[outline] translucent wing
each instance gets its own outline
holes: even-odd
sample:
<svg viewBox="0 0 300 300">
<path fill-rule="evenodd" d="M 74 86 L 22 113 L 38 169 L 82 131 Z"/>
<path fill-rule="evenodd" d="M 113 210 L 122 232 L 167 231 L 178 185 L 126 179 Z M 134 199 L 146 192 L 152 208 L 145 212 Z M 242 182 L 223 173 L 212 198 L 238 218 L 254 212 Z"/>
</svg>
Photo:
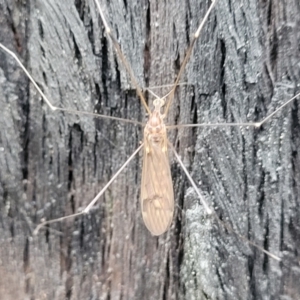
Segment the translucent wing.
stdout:
<svg viewBox="0 0 300 300">
<path fill-rule="evenodd" d="M 161 235 L 168 229 L 172 221 L 174 209 L 174 198 L 172 181 L 169 164 L 168 153 L 163 151 L 160 143 L 156 144 L 154 142 L 151 146 L 149 154 L 144 150 L 144 157 L 142 174 L 141 195 L 141 206 L 143 219 L 148 230 L 154 235 Z"/>
</svg>

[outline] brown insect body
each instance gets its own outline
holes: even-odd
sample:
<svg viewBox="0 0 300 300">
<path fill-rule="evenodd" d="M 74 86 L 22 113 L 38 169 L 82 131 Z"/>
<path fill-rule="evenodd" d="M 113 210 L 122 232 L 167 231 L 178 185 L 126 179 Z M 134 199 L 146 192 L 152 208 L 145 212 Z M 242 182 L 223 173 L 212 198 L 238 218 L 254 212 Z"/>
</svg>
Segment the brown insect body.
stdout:
<svg viewBox="0 0 300 300">
<path fill-rule="evenodd" d="M 164 103 L 164 99 L 157 99 L 153 101 L 155 107 L 144 129 L 144 152 L 142 178 L 141 189 L 141 209 L 144 222 L 149 231 L 154 235 L 160 235 L 168 229 L 172 221 L 174 210 L 174 197 L 172 180 L 170 170 L 168 153 L 166 128 L 163 120 L 164 116 L 160 111 Z"/>
</svg>

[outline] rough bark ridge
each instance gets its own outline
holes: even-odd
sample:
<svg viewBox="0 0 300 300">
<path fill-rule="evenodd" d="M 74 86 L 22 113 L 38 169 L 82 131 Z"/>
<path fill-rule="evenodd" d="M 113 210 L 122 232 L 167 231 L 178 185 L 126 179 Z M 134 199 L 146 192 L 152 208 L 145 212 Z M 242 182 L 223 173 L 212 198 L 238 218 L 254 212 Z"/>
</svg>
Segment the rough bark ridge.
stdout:
<svg viewBox="0 0 300 300">
<path fill-rule="evenodd" d="M 142 129 L 131 125 L 62 113 L 51 112 L 19 67 L 8 55 L 0 51 L 0 99 L 1 103 L 0 166 L 0 299 L 287 299 L 300 299 L 299 276 L 300 221 L 299 194 L 300 190 L 299 133 L 299 105 L 297 101 L 285 108 L 259 129 L 247 128 L 215 128 L 185 129 L 170 132 L 170 138 L 197 183 L 221 218 L 232 225 L 235 231 L 271 252 L 282 256 L 282 263 L 274 261 L 220 226 L 216 220 L 207 216 L 178 164 L 172 159 L 172 170 L 177 209 L 172 228 L 160 238 L 150 236 L 141 220 L 139 198 L 141 155 L 137 157 L 111 186 L 89 215 L 53 225 L 33 238 L 32 231 L 42 217 L 50 219 L 72 213 L 86 205 L 137 147 L 142 137 Z M 260 120 L 296 93 L 300 82 L 300 9 L 298 0 L 237 1 L 219 0 L 216 5 L 195 48 L 182 80 L 188 84 L 179 88 L 168 119 L 169 123 L 239 122 Z M 19 56 L 45 93 L 56 105 L 144 121 L 144 112 L 126 73 L 104 33 L 102 24 L 93 1 L 0 1 L 0 41 Z M 156 86 L 173 82 L 192 34 L 209 6 L 207 1 L 119 1 L 115 0 L 110 3 L 102 2 L 105 14 L 141 86 Z"/>
</svg>

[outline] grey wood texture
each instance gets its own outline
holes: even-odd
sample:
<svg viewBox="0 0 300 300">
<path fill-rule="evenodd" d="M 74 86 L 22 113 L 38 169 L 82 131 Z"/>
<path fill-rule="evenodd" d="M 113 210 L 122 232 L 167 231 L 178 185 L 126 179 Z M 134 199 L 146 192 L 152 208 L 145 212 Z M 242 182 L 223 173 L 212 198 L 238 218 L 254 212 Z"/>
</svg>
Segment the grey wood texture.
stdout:
<svg viewBox="0 0 300 300">
<path fill-rule="evenodd" d="M 299 277 L 300 219 L 299 103 L 295 100 L 260 128 L 209 128 L 172 130 L 170 139 L 199 187 L 222 220 L 232 225 L 235 231 L 271 252 L 282 257 L 282 262 L 275 261 L 222 227 L 214 218 L 207 216 L 178 163 L 171 156 L 171 168 L 174 184 L 176 211 L 171 229 L 160 237 L 152 237 L 143 224 L 140 211 L 141 154 L 134 160 L 109 188 L 90 214 L 52 225 L 33 237 L 32 231 L 42 218 L 50 219 L 73 213 L 86 206 L 138 146 L 142 138 L 142 128 L 129 124 L 51 111 L 13 59 L 0 51 L 0 285 L 0 299 L 289 299 L 300 299 Z M 219 0 L 214 9 L 194 50 L 181 82 L 188 83 L 178 89 L 167 123 L 248 122 L 262 119 L 299 91 L 300 77 L 300 5 L 298 0 L 237 1 Z M 105 34 L 93 0 L 5 1 L 0 1 L 0 41 L 18 55 L 49 99 L 57 106 L 144 121 L 145 113 L 128 76 Z M 106 16 L 141 86 L 155 86 L 173 83 L 193 34 L 209 6 L 209 1 L 121 1 L 101 2 Z M 160 96 L 165 91 L 155 90 Z"/>
</svg>

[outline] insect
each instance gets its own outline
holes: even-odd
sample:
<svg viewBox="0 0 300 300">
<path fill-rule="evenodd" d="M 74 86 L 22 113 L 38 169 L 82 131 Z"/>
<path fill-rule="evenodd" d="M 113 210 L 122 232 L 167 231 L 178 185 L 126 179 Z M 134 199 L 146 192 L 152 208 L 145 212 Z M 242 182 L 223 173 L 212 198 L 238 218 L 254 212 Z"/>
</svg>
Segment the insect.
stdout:
<svg viewBox="0 0 300 300">
<path fill-rule="evenodd" d="M 75 159 L 78 159 L 78 155 L 79 157 L 82 152 L 82 148 L 81 150 L 79 146 L 76 150 L 76 148 L 75 146 L 74 153 L 69 156 L 70 157 L 69 162 L 70 160 L 70 169 L 71 171 L 69 173 L 71 177 L 72 175 L 72 171 L 74 175 L 76 172 Z M 78 140 L 82 140 L 81 139 L 82 134 L 81 133 L 82 129 L 80 128 L 81 127 L 76 125 L 72 128 L 73 130 L 72 134 L 70 134 L 70 137 L 69 142 L 72 143 L 76 143 L 76 139 Z M 231 129 L 233 130 L 231 132 L 230 130 L 225 133 L 227 135 L 237 135 L 239 138 L 239 133 L 237 132 L 241 129 L 239 128 L 235 129 Z M 72 83 L 68 83 L 67 86 L 69 90 L 75 90 L 75 88 L 76 84 Z M 64 130 L 64 126 L 66 125 L 62 123 L 64 123 L 63 121 L 60 125 L 59 123 L 60 131 L 63 132 Z M 117 139 L 114 140 L 110 138 L 106 138 L 105 136 L 100 138 L 104 140 L 105 140 L 105 138 L 110 141 L 110 142 L 107 143 L 111 143 L 111 141 L 116 142 Z M 42 156 L 44 155 L 44 158 L 49 158 L 49 161 L 51 161 L 51 155 L 48 154 L 41 154 Z M 74 186 L 75 188 L 77 184 L 84 187 L 84 182 L 82 183 L 76 183 L 75 181 Z M 80 62 L 80 59 L 83 60 L 84 60 L 83 55 L 82 55 L 81 59 L 80 56 L 80 55 L 77 56 L 78 62 Z M 71 195 L 71 200 L 72 198 L 73 188 L 72 186 L 69 190 Z M 45 75 L 46 79 L 47 79 L 48 79 L 48 84 L 50 80 L 51 81 L 52 80 L 48 78 L 50 76 L 46 74 Z M 122 79 L 115 79 L 120 81 L 125 80 L 120 77 L 124 76 L 125 75 L 119 75 L 119 77 Z M 113 74 L 110 76 L 117 78 L 118 78 L 118 74 Z M 61 88 L 62 91 L 61 92 L 62 94 L 66 94 L 66 90 L 65 92 L 64 88 Z M 45 135 L 45 139 L 44 140 L 50 139 L 49 135 Z M 184 146 L 184 143 L 181 138 L 178 138 L 178 139 Z M 75 125 L 77 121 L 76 117 L 73 117 L 75 121 L 73 121 L 74 123 Z M 78 203 L 74 203 L 73 205 L 74 207 L 78 207 Z M 253 202 L 255 202 L 256 196 L 254 196 L 254 198 L 248 200 L 253 200 Z M 75 209 L 71 207 L 72 208 L 68 208 L 72 214 L 72 210 L 74 210 Z M 212 137 L 215 133 L 214 128 L 212 131 Z M 73 118 L 71 117 L 64 115 L 64 118 Z M 56 161 L 53 158 L 56 155 L 52 155 L 52 161 Z M 220 137 L 217 135 L 215 135 L 215 139 L 217 139 Z M 248 144 L 247 138 L 249 137 L 244 138 L 247 144 Z M 104 58 L 102 64 L 106 64 Z M 205 99 L 205 93 L 201 93 L 203 94 L 203 98 Z M 214 142 L 216 143 L 217 141 L 210 141 L 212 143 L 211 146 Z M 93 191 L 88 193 L 92 193 L 95 189 L 96 188 L 95 186 L 94 189 L 91 190 Z M 51 147 L 49 147 L 50 151 L 47 153 L 51 153 Z M 86 176 L 89 176 L 88 172 L 86 172 Z M 236 183 L 235 187 L 237 188 L 238 186 L 238 184 Z M 240 182 L 239 181 L 239 178 L 237 178 L 237 182 Z M 87 189 L 82 188 L 84 189 L 84 191 L 85 193 Z M 227 195 L 225 191 L 224 193 L 227 198 Z M 84 197 L 84 198 L 88 198 L 85 194 Z M 81 51 L 77 51 L 77 53 L 81 53 Z M 49 122 L 51 121 L 44 121 L 45 123 Z M 62 187 L 58 187 L 58 191 L 59 193 L 59 189 Z M 54 207 L 54 204 L 57 205 L 57 203 L 53 203 L 53 205 Z M 107 43 L 106 47 L 109 47 Z M 49 66 L 49 69 L 51 69 L 51 66 Z M 79 107 L 82 104 L 78 104 Z M 37 104 L 36 107 L 36 108 L 34 107 L 35 110 L 37 108 Z M 197 119 L 198 117 L 198 111 L 197 113 Z M 224 169 L 226 169 L 226 166 L 224 166 Z M 59 215 L 57 212 L 56 216 Z M 117 201 L 120 203 L 121 203 L 121 201 Z M 73 48 L 76 50 L 76 47 Z M 172 80 L 168 81 L 170 82 L 171 81 L 172 83 Z M 111 144 L 108 145 L 111 147 Z M 207 180 L 206 178 L 203 180 Z M 112 208 L 113 210 L 116 208 Z M 68 214 L 66 211 L 66 215 Z M 202 169 L 205 169 L 205 165 L 204 168 Z M 122 207 L 122 204 L 118 204 L 121 205 Z M 122 209 L 118 210 L 121 211 Z M 36 97 L 39 98 L 39 96 Z M 46 126 L 48 124 L 44 125 Z M 89 168 L 85 169 L 88 170 L 88 169 Z M 71 182 L 73 181 L 71 180 L 70 180 Z M 225 184 L 224 187 L 226 187 Z M 226 190 L 226 188 L 223 189 Z M 230 194 L 229 191 L 228 194 Z M 54 197 L 53 197 L 54 199 L 56 198 Z M 110 202 L 108 201 L 107 201 L 108 203 Z M 114 232 L 113 229 L 112 232 Z M 95 48 L 96 50 L 96 45 Z M 52 134 L 51 132 L 50 135 Z M 107 157 L 109 154 L 108 152 L 108 154 Z M 128 226 L 123 226 L 126 227 Z M 44 46 L 43 44 L 42 46 Z M 80 50 L 82 50 L 81 48 Z M 80 69 L 79 67 L 78 69 Z M 72 97 L 71 95 L 70 97 Z M 203 102 L 205 102 L 204 100 Z M 130 103 L 129 105 L 131 105 Z M 103 126 L 102 124 L 101 126 Z M 247 130 L 246 128 L 245 130 Z M 247 136 L 247 132 L 246 135 Z M 182 147 L 184 147 L 183 145 Z M 113 196 L 112 198 L 114 198 Z M 126 198 L 128 198 L 127 196 Z M 124 201 L 126 201 L 125 199 Z M 217 203 L 219 203 L 218 201 Z M 129 225 L 128 227 L 130 227 Z M 76 51 L 75 52 L 76 54 Z M 87 80 L 88 82 L 88 79 Z M 51 87 L 51 84 L 50 85 Z M 196 92 L 197 94 L 197 91 Z M 84 97 L 83 98 L 84 100 Z M 78 101 L 79 103 L 79 100 Z M 138 110 L 137 111 L 138 113 Z M 238 159 L 237 160 L 238 162 Z M 55 165 L 55 162 L 54 163 Z M 56 167 L 57 169 L 57 166 Z M 38 184 L 37 185 L 38 187 Z M 130 192 L 129 193 L 130 195 Z M 71 202 L 72 204 L 72 201 Z M 250 206 L 251 208 L 251 205 Z M 52 207 L 51 208 L 52 210 Z"/>
</svg>

